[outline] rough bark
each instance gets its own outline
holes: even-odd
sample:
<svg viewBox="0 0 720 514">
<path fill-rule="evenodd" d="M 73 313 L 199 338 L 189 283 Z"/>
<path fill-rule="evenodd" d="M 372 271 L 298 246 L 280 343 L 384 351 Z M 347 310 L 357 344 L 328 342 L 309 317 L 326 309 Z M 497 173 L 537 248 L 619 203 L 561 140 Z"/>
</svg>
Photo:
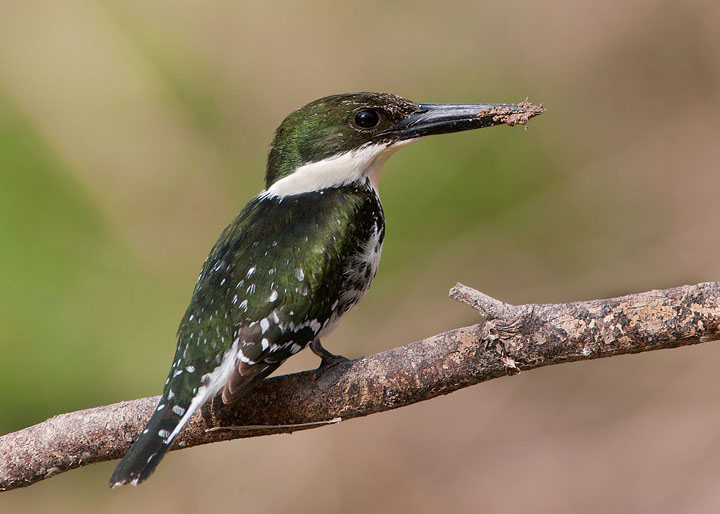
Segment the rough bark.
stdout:
<svg viewBox="0 0 720 514">
<path fill-rule="evenodd" d="M 720 339 L 720 283 L 712 282 L 609 299 L 563 304 L 509 305 L 460 284 L 450 292 L 453 297 L 476 308 L 484 319 L 481 323 L 436 335 L 392 350 L 324 368 L 266 380 L 248 396 L 227 407 L 217 398 L 191 419 L 173 446 L 177 449 L 224 440 L 304 430 L 405 406 L 494 378 L 553 364 L 676 347 Z M 59 473 L 92 463 L 123 457 L 144 426 L 158 402 L 157 396 L 59 415 L 40 424 L 0 437 L 0 491 L 26 486 Z"/>
</svg>

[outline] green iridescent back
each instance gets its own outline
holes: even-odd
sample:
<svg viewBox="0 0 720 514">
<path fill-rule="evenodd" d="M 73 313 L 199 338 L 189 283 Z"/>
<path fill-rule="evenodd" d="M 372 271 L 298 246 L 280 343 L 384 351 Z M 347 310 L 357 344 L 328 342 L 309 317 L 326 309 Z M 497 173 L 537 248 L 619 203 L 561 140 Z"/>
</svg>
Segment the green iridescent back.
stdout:
<svg viewBox="0 0 720 514">
<path fill-rule="evenodd" d="M 240 339 L 241 361 L 251 364 L 263 362 L 279 363 L 302 348 L 318 336 L 329 322 L 351 308 L 358 299 L 342 292 L 366 290 L 375 273 L 358 258 L 368 251 L 367 244 L 374 239 L 381 247 L 384 230 L 382 207 L 373 189 L 367 183 L 355 184 L 280 198 L 261 195 L 250 202 L 220 236 L 204 265 L 190 303 L 178 329 L 178 346 L 163 396 L 177 396 L 176 402 L 189 402 L 202 384 L 201 377 L 217 368 L 236 339 Z M 360 269 L 348 274 L 348 268 L 355 265 Z"/>
</svg>

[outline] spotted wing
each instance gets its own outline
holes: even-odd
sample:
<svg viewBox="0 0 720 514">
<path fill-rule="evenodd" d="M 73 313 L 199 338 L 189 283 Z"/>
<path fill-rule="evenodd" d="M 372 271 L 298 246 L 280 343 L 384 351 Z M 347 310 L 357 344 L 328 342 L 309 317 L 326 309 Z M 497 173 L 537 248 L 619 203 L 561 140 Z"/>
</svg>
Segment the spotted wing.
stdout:
<svg viewBox="0 0 720 514">
<path fill-rule="evenodd" d="M 361 187 L 350 186 L 329 191 L 314 192 L 282 198 L 260 197 L 251 202 L 219 239 L 205 264 L 180 330 L 178 359 L 186 363 L 191 352 L 194 363 L 206 375 L 235 359 L 234 369 L 224 382 L 223 398 L 229 402 L 248 390 L 279 366 L 285 359 L 299 351 L 320 334 L 338 308 L 338 300 L 341 296 L 348 257 L 360 252 L 367 233 L 376 232 L 382 220 L 381 208 L 373 192 Z"/>
</svg>

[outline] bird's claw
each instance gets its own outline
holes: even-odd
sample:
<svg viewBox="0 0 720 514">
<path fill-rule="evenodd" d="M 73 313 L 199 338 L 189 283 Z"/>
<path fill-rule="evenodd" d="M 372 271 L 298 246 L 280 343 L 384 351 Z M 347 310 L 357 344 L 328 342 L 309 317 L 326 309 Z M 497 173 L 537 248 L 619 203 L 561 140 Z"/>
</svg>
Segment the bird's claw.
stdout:
<svg viewBox="0 0 720 514">
<path fill-rule="evenodd" d="M 327 355 L 322 356 L 321 360 L 320 369 L 334 366 L 343 362 L 348 362 L 350 359 L 340 355 L 333 354 L 329 352 Z"/>
<path fill-rule="evenodd" d="M 321 369 L 329 367 L 334 366 L 340 363 L 351 360 L 343 356 L 334 354 L 330 352 L 322 346 L 319 340 L 314 340 L 310 345 L 311 350 L 317 355 L 321 358 L 321 363 L 319 367 Z"/>
</svg>

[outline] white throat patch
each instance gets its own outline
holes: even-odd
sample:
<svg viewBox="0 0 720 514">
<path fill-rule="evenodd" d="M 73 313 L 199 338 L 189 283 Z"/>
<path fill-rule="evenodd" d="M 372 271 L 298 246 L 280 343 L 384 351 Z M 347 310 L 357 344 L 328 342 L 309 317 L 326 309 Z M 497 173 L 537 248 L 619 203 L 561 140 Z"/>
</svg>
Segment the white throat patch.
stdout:
<svg viewBox="0 0 720 514">
<path fill-rule="evenodd" d="M 399 148 L 412 140 L 392 144 L 374 144 L 365 146 L 359 149 L 336 155 L 320 161 L 306 164 L 297 168 L 292 174 L 279 180 L 271 185 L 262 195 L 280 197 L 341 186 L 367 178 L 377 193 L 379 173 L 382 167 L 389 157 Z"/>
</svg>

